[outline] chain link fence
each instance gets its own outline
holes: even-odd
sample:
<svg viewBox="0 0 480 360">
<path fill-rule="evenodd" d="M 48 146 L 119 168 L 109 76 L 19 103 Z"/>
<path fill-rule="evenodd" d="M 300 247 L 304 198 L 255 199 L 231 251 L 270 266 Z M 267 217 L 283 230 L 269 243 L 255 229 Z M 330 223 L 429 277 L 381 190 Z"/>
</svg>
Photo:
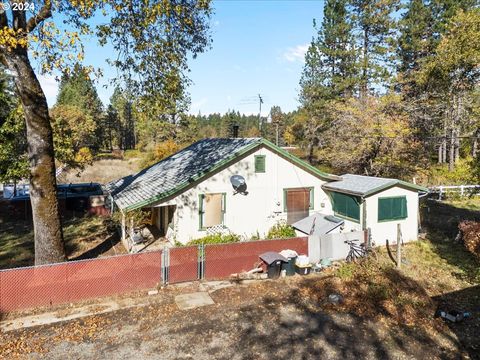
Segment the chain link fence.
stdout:
<svg viewBox="0 0 480 360">
<path fill-rule="evenodd" d="M 308 254 L 308 239 L 306 237 L 278 240 L 266 240 L 227 244 L 178 247 L 157 251 L 69 262 L 42 266 L 0 270 L 0 313 L 36 307 L 49 306 L 85 300 L 98 297 L 109 296 L 153 288 L 160 284 L 175 283 L 205 279 L 226 279 L 232 274 L 250 270 L 259 260 L 259 255 L 268 251 L 294 250 L 301 254 Z"/>
</svg>

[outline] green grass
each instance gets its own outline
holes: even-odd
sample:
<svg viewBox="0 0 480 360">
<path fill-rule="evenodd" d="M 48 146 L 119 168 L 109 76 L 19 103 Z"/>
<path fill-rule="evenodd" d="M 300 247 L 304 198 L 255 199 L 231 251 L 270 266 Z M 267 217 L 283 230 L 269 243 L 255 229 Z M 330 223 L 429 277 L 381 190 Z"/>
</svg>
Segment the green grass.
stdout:
<svg viewBox="0 0 480 360">
<path fill-rule="evenodd" d="M 447 200 L 444 202 L 455 207 L 465 209 L 476 211 L 480 211 L 480 196 L 476 196 L 477 197 L 468 198 L 464 198 Z"/>
<path fill-rule="evenodd" d="M 34 237 L 32 224 L 26 221 L 16 220 L 17 221 L 0 222 L 0 269 L 3 269 L 15 267 L 30 266 L 34 264 Z M 67 254 L 71 257 L 76 256 L 96 245 L 109 235 L 106 232 L 105 226 L 101 217 L 84 217 L 65 221 L 63 228 Z"/>
</svg>

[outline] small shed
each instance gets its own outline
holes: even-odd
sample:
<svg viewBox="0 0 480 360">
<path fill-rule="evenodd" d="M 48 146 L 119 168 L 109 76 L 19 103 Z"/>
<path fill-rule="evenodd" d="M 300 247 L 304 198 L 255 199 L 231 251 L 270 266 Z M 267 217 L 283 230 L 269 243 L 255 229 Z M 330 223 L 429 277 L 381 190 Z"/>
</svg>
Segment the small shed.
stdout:
<svg viewBox="0 0 480 360">
<path fill-rule="evenodd" d="M 328 193 L 332 204 L 332 209 L 335 216 L 345 220 L 345 230 L 361 230 L 370 229 L 372 241 L 377 245 L 385 245 L 387 240 L 391 242 L 397 240 L 397 224 L 400 224 L 402 238 L 405 242 L 417 239 L 419 226 L 419 194 L 424 194 L 428 192 L 427 188 L 397 179 L 346 174 L 341 176 L 342 180 L 330 182 L 322 185 L 322 189 Z"/>
</svg>

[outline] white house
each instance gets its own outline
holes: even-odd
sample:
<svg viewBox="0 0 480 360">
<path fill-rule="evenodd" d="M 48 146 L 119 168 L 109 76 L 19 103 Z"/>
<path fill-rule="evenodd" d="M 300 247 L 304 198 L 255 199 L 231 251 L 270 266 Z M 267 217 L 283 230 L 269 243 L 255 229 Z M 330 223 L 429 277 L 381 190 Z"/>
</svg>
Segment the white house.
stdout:
<svg viewBox="0 0 480 360">
<path fill-rule="evenodd" d="M 151 212 L 152 223 L 158 231 L 158 236 L 183 243 L 217 232 L 230 232 L 249 238 L 254 235 L 263 237 L 270 228 L 281 220 L 291 224 L 316 213 L 344 218 L 342 232 L 371 226 L 373 235 L 383 237 L 390 229 L 387 223 L 374 221 L 377 216 L 376 200 L 379 194 L 385 191 L 387 197 L 400 194 L 408 197 L 408 215 L 402 221 L 409 230 L 405 229 L 407 237 L 415 238 L 417 231 L 416 223 L 418 208 L 417 191 L 420 187 L 395 180 L 397 184 L 373 193 L 364 193 L 346 190 L 345 184 L 350 175 L 344 178 L 322 172 L 266 140 L 258 138 L 242 138 L 220 139 L 216 138 L 199 141 L 137 174 L 125 177 L 105 186 L 116 209 L 123 214 L 136 209 L 142 209 Z M 124 230 L 122 238 L 125 242 L 128 235 Z"/>
</svg>

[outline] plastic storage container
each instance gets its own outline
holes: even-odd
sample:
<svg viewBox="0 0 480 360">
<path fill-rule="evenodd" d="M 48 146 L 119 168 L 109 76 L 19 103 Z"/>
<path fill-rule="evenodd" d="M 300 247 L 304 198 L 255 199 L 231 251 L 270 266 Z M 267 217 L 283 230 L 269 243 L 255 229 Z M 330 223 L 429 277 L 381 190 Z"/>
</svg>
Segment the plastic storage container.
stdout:
<svg viewBox="0 0 480 360">
<path fill-rule="evenodd" d="M 312 266 L 311 265 L 307 265 L 303 266 L 295 265 L 295 270 L 297 274 L 302 275 L 306 275 L 310 274 Z"/>
</svg>

